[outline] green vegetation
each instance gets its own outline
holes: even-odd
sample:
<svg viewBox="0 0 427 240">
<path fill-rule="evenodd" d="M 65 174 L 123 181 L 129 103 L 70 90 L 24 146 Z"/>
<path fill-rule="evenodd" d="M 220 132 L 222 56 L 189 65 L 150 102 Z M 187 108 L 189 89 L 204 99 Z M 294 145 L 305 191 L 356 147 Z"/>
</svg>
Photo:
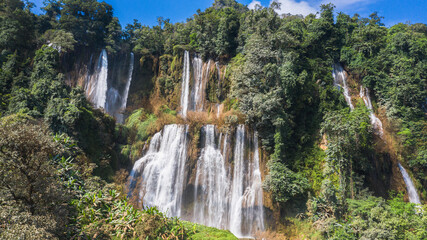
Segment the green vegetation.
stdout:
<svg viewBox="0 0 427 240">
<path fill-rule="evenodd" d="M 343 220 L 329 224 L 332 226 L 327 235 L 328 239 L 425 239 L 427 235 L 426 215 L 418 213 L 423 210 L 415 208 L 413 204 L 404 203 L 402 195 L 397 195 L 386 201 L 381 198 L 376 198 L 371 196 L 357 200 L 348 199 L 348 212 Z"/>
<path fill-rule="evenodd" d="M 233 240 L 237 240 L 237 238 L 227 230 L 219 230 L 215 228 L 203 226 L 204 225 L 195 224 L 190 222 L 182 221 L 183 225 L 192 232 L 192 235 L 187 239 L 196 240 L 205 240 L 216 239 Z"/>
<path fill-rule="evenodd" d="M 154 239 L 158 238 L 199 239 L 234 239 L 231 233 L 169 218 L 153 208 L 138 210 L 138 204 L 126 199 L 124 187 L 127 169 L 139 158 L 147 141 L 166 124 L 184 122 L 177 114 L 181 87 L 183 52 L 200 53 L 204 60 L 213 59 L 223 66 L 221 84 L 216 83 L 217 76 L 210 76 L 207 85 L 207 98 L 212 104 L 223 103 L 225 111 L 217 123 L 232 125 L 243 121 L 258 132 L 267 168 L 263 188 L 271 195 L 273 210 L 278 212 L 277 230 L 291 239 L 300 237 L 344 239 L 426 239 L 427 219 L 420 209 L 404 202 L 401 194 L 386 195 L 392 189 L 400 189 L 388 179 L 399 179 L 391 169 L 399 160 L 409 170 L 424 203 L 427 198 L 427 79 L 427 25 L 420 23 L 408 24 L 399 23 L 387 29 L 376 12 L 365 18 L 358 15 L 335 14 L 333 4 L 322 5 L 319 14 L 305 16 L 279 16 L 274 9 L 279 5 L 251 10 L 233 0 L 215 0 L 212 6 L 204 11 L 200 10 L 184 23 L 171 23 L 169 19 L 159 18 L 157 26 L 147 27 L 136 21 L 122 29 L 109 4 L 92 0 L 46 0 L 44 14 L 36 15 L 31 12 L 32 4 L 27 1 L 7 0 L 0 3 L 0 238 L 69 239 Z M 95 53 L 105 47 L 112 59 L 130 51 L 136 53 L 135 82 L 143 82 L 130 97 L 132 104 L 128 112 L 132 112 L 124 125 L 120 125 L 101 110 L 93 108 L 76 82 L 70 82 L 70 71 L 83 62 L 90 62 L 88 53 Z M 384 124 L 385 140 L 379 139 L 371 125 L 368 110 L 358 96 L 360 85 L 370 88 L 375 113 Z M 333 86 L 332 63 L 342 63 L 349 75 L 348 83 L 355 110 L 347 106 L 341 90 Z M 191 159 L 197 159 L 201 125 L 215 122 L 206 115 L 189 116 L 191 135 Z M 375 191 L 377 185 L 384 186 L 383 192 Z"/>
</svg>

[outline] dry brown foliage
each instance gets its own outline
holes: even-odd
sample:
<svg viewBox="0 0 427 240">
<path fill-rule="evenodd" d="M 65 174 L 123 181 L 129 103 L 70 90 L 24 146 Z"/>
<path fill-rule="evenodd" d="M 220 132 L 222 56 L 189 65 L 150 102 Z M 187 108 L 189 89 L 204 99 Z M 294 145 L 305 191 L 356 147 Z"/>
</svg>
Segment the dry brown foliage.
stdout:
<svg viewBox="0 0 427 240">
<path fill-rule="evenodd" d="M 257 239 L 274 240 L 285 240 L 289 239 L 284 234 L 269 230 L 262 232 L 258 232 L 255 234 L 255 238 Z"/>
</svg>

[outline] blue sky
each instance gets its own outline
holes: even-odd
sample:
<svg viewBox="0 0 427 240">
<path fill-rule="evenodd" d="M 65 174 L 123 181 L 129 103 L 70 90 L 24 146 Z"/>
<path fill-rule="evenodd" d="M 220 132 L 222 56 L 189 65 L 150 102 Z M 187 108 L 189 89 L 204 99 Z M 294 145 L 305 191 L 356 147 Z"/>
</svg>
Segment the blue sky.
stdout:
<svg viewBox="0 0 427 240">
<path fill-rule="evenodd" d="M 279 0 L 282 4 L 281 13 L 289 13 L 306 15 L 309 13 L 316 13 L 322 3 L 332 2 L 337 6 L 336 11 L 345 13 L 351 15 L 358 13 L 363 17 L 368 17 L 370 13 L 377 11 L 379 15 L 385 17 L 383 21 L 388 27 L 400 22 L 407 22 L 416 23 L 418 22 L 427 23 L 427 0 L 306 0 L 302 1 L 298 0 Z M 119 18 L 120 22 L 123 26 L 128 23 L 132 23 L 134 19 L 138 19 L 142 24 L 151 26 L 156 24 L 158 17 L 170 18 L 172 22 L 182 22 L 193 15 L 199 9 L 203 10 L 213 4 L 214 0 L 104 0 L 113 6 L 115 15 Z M 252 7 L 257 4 L 259 4 L 265 7 L 269 5 L 270 0 L 236 0 L 239 2 Z M 43 0 L 33 0 L 37 7 L 41 7 Z M 37 9 L 34 9 L 35 12 L 41 12 Z"/>
</svg>

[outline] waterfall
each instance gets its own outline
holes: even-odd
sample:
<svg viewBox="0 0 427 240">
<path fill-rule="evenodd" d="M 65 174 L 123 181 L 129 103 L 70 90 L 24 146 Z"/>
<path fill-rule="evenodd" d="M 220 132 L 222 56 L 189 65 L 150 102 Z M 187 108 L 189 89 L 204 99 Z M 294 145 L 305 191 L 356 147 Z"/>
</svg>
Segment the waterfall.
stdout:
<svg viewBox="0 0 427 240">
<path fill-rule="evenodd" d="M 140 189 L 140 199 L 143 199 L 144 206 L 156 206 L 162 211 L 167 213 L 167 216 L 181 216 L 181 211 L 182 195 L 184 188 L 184 177 L 187 154 L 187 136 L 188 126 L 180 125 L 167 125 L 161 132 L 156 134 L 151 141 L 149 149 L 145 156 L 140 159 L 135 163 L 131 173 L 131 190 L 133 185 L 135 185 L 135 178 L 139 175 L 142 179 L 142 186 Z"/>
<path fill-rule="evenodd" d="M 208 80 L 209 76 L 209 72 L 211 61 L 211 60 L 208 61 L 207 66 L 204 64 L 200 56 L 196 55 L 193 60 L 194 83 L 194 86 L 192 92 L 192 96 L 191 100 L 192 102 L 191 106 L 192 106 L 191 110 L 194 111 L 199 112 L 203 111 L 205 98 L 206 98 L 206 84 Z"/>
<path fill-rule="evenodd" d="M 204 138 L 204 147 L 198 160 L 195 185 L 200 187 L 195 187 L 195 200 L 193 221 L 209 226 L 220 228 L 225 228 L 227 223 L 228 205 L 229 179 L 228 181 L 224 158 L 219 147 L 218 146 L 221 142 L 221 138 L 218 145 L 215 143 L 215 125 L 207 125 L 202 128 Z M 201 188 L 202 192 L 198 194 L 198 188 Z"/>
<path fill-rule="evenodd" d="M 125 110 L 127 106 L 127 101 L 130 87 L 132 79 L 134 66 L 134 53 L 131 52 L 130 57 L 129 70 L 126 85 L 123 93 L 121 99 L 121 103 L 119 111 L 122 111 L 119 113 L 118 113 L 116 117 L 118 122 L 123 124 L 125 119 L 124 120 L 124 116 L 122 112 Z"/>
<path fill-rule="evenodd" d="M 134 66 L 134 53 L 131 53 L 130 56 L 130 63 L 128 76 L 126 86 L 123 94 L 121 106 L 121 109 L 125 109 L 127 106 L 127 101 L 130 87 L 132 79 L 133 72 Z"/>
<path fill-rule="evenodd" d="M 413 183 L 412 180 L 404 167 L 399 163 L 398 162 L 398 166 L 403 177 L 404 181 L 406 185 L 409 198 L 410 203 L 421 204 L 421 202 L 419 196 Z"/>
<path fill-rule="evenodd" d="M 116 118 L 117 122 L 122 123 L 124 122 L 124 116 L 122 112 L 125 110 L 127 104 L 127 100 L 130 86 L 132 79 L 133 70 L 134 66 L 134 55 L 132 52 L 130 55 L 129 70 L 128 72 L 126 84 L 121 94 L 120 94 L 118 89 L 112 86 L 109 87 L 106 96 L 105 111 Z M 119 83 L 115 84 L 119 85 Z M 110 85 L 114 85 L 114 82 L 113 84 Z"/>
<path fill-rule="evenodd" d="M 360 88 L 359 96 L 363 99 L 365 106 L 370 110 L 370 115 L 371 123 L 374 129 L 381 138 L 383 138 L 384 132 L 381 120 L 375 115 L 370 97 L 369 89 L 362 86 Z M 339 63 L 333 64 L 333 72 L 332 72 L 334 80 L 334 85 L 340 88 L 342 87 L 345 90 L 343 91 L 346 101 L 352 110 L 355 107 L 352 105 L 351 98 L 347 84 L 347 77 L 342 67 Z M 411 179 L 405 169 L 398 163 L 399 168 L 402 175 L 407 188 L 408 195 L 410 200 L 410 202 L 420 204 L 420 199 L 415 188 Z"/>
<path fill-rule="evenodd" d="M 116 88 L 112 87 L 110 87 L 107 92 L 106 96 L 105 111 L 111 115 L 115 115 L 116 111 L 117 108 L 121 101 L 121 97 L 118 90 Z"/>
<path fill-rule="evenodd" d="M 90 77 L 89 81 L 86 86 L 86 91 L 88 99 L 93 103 L 96 108 L 105 108 L 106 102 L 107 91 L 108 87 L 107 85 L 108 65 L 108 58 L 107 53 L 105 49 L 103 49 L 98 60 L 98 63 L 95 70 L 95 75 Z"/>
<path fill-rule="evenodd" d="M 261 177 L 260 164 L 258 138 L 258 134 L 256 131 L 253 138 L 254 146 L 254 151 L 253 162 L 250 166 L 249 174 L 251 174 L 249 184 L 251 184 L 249 189 L 245 193 L 244 206 L 248 206 L 244 214 L 245 218 L 245 225 L 251 227 L 248 231 L 249 233 L 253 232 L 253 226 L 257 227 L 256 231 L 260 231 L 264 230 L 264 221 L 263 200 L 262 181 Z"/>
<path fill-rule="evenodd" d="M 214 105 L 216 106 L 216 117 L 219 118 L 220 117 L 221 109 L 221 105 L 219 104 Z"/>
<path fill-rule="evenodd" d="M 199 54 L 195 54 L 194 58 L 192 60 L 192 64 L 190 67 L 190 59 L 189 52 L 185 50 L 184 57 L 184 63 L 182 80 L 181 95 L 181 114 L 185 119 L 188 111 L 201 112 L 204 110 L 204 105 L 206 97 L 206 86 L 209 79 L 210 65 L 211 67 L 212 60 L 210 60 L 206 63 L 204 63 Z M 191 66 L 193 71 L 193 77 L 192 88 L 190 91 L 190 81 L 191 77 L 190 70 Z"/>
<path fill-rule="evenodd" d="M 88 75 L 85 88 L 87 97 L 93 104 L 97 108 L 104 108 L 106 112 L 115 117 L 119 123 L 123 123 L 124 117 L 121 112 L 126 108 L 129 91 L 133 73 L 134 65 L 134 55 L 132 52 L 130 55 L 130 59 L 129 70 L 125 87 L 120 95 L 119 89 L 112 86 L 108 87 L 108 81 L 107 83 L 108 73 L 108 57 L 107 53 L 105 49 L 103 49 L 99 57 L 98 62 L 92 75 Z M 91 55 L 90 64 L 92 61 L 92 57 Z"/>
<path fill-rule="evenodd" d="M 221 83 L 221 72 L 219 62 L 215 62 L 215 66 L 217 71 L 218 77 L 218 87 L 220 87 Z"/>
<path fill-rule="evenodd" d="M 333 65 L 333 70 L 332 74 L 334 79 L 334 85 L 340 88 L 343 88 L 343 93 L 345 97 L 345 99 L 351 109 L 354 109 L 354 107 L 352 103 L 351 98 L 347 84 L 347 77 L 345 72 L 344 71 L 344 70 L 340 64 L 337 63 Z"/>
<path fill-rule="evenodd" d="M 262 199 L 261 175 L 259 167 L 259 157 L 257 136 L 254 136 L 254 155 L 252 161 L 245 159 L 245 132 L 244 125 L 239 125 L 236 132 L 234 155 L 234 170 L 232 186 L 232 190 L 230 216 L 230 231 L 238 237 L 248 236 L 256 230 L 262 231 L 264 229 Z"/>
<path fill-rule="evenodd" d="M 188 127 L 183 125 L 166 125 L 162 131 L 154 135 L 144 156 L 135 163 L 130 175 L 130 186 L 128 196 L 139 192 L 138 198 L 143 201 L 143 206 L 156 206 L 162 211 L 166 211 L 168 216 L 174 216 L 213 227 L 228 229 L 238 237 L 249 236 L 258 231 L 264 230 L 263 196 L 259 158 L 257 134 L 250 136 L 245 129 L 245 125 L 239 125 L 236 130 L 233 160 L 228 158 L 228 153 L 231 136 L 228 132 L 222 135 L 214 125 L 203 126 L 201 130 L 201 138 L 202 148 L 194 166 L 191 161 L 187 161 L 187 135 Z M 185 174 L 195 173 L 194 186 L 190 177 Z M 184 194 L 194 188 L 194 195 L 189 197 Z M 142 180 L 138 187 L 138 178 Z M 182 202 L 185 195 L 185 203 Z"/>
<path fill-rule="evenodd" d="M 184 57 L 184 64 L 182 78 L 181 97 L 181 113 L 185 118 L 187 115 L 188 108 L 189 102 L 189 97 L 190 71 L 190 63 L 189 52 L 185 50 Z"/>
<path fill-rule="evenodd" d="M 369 89 L 367 88 L 363 88 L 363 86 L 361 86 L 359 95 L 363 100 L 365 104 L 365 105 L 370 111 L 370 115 L 371 123 L 375 130 L 382 139 L 384 133 L 382 123 L 380 119 L 374 114 L 374 112 L 370 98 Z"/>
</svg>

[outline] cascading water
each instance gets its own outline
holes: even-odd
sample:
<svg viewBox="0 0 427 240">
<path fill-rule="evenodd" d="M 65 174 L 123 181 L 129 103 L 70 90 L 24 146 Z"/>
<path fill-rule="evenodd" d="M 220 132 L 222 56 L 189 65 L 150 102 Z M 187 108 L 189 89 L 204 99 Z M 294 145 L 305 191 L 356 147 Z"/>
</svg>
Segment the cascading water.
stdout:
<svg viewBox="0 0 427 240">
<path fill-rule="evenodd" d="M 128 95 L 130 86 L 132 79 L 134 64 L 134 55 L 132 52 L 130 55 L 130 59 L 129 70 L 126 84 L 121 95 L 118 89 L 112 86 L 108 87 L 108 56 L 106 50 L 102 50 L 93 74 L 88 77 L 85 88 L 88 99 L 93 103 L 96 108 L 104 108 L 106 112 L 116 117 L 118 122 L 123 123 L 124 117 L 121 112 L 126 108 Z M 90 61 L 92 63 L 92 56 Z"/>
<path fill-rule="evenodd" d="M 106 99 L 105 107 L 105 111 L 111 115 L 115 116 L 119 105 L 121 101 L 121 97 L 118 90 L 116 88 L 112 87 L 110 87 L 107 92 Z"/>
<path fill-rule="evenodd" d="M 218 84 L 217 82 L 218 87 L 220 87 L 222 79 L 221 78 L 221 72 L 219 62 L 215 62 L 215 66 L 217 70 L 218 78 Z"/>
<path fill-rule="evenodd" d="M 197 167 L 195 185 L 199 187 L 195 187 L 195 193 L 193 221 L 218 228 L 226 228 L 228 220 L 228 202 L 229 182 L 227 175 L 224 158 L 218 145 L 215 141 L 215 125 L 207 125 L 202 128 L 203 135 L 205 139 L 202 151 L 197 163 Z M 197 192 L 200 187 L 201 192 Z M 219 145 L 221 142 L 220 138 Z"/>
<path fill-rule="evenodd" d="M 259 166 L 258 145 L 257 136 L 254 137 L 254 155 L 252 161 L 245 160 L 245 130 L 243 125 L 239 125 L 236 131 L 234 154 L 234 171 L 233 175 L 230 217 L 230 231 L 238 237 L 248 236 L 255 231 L 262 231 L 264 227 L 263 217 L 261 177 Z"/>
<path fill-rule="evenodd" d="M 404 167 L 399 163 L 398 164 L 399 169 L 402 174 L 404 181 L 406 185 L 409 198 L 410 203 L 421 204 L 421 202 L 419 196 L 413 183 L 412 180 Z"/>
<path fill-rule="evenodd" d="M 122 112 L 126 109 L 127 105 L 127 101 L 129 93 L 129 91 L 132 79 L 134 66 L 134 53 L 131 53 L 130 56 L 130 60 L 128 76 L 125 88 L 123 93 L 121 97 L 121 102 L 119 111 L 121 111 L 117 114 L 116 115 L 117 121 L 120 123 L 124 123 L 125 118 Z"/>
<path fill-rule="evenodd" d="M 343 88 L 343 92 L 345 97 L 345 99 L 351 109 L 354 109 L 354 107 L 352 103 L 350 94 L 349 89 L 347 85 L 347 77 L 344 71 L 344 70 L 340 64 L 337 63 L 333 65 L 333 72 L 332 72 L 334 80 L 334 85 L 340 88 Z"/>
<path fill-rule="evenodd" d="M 204 64 L 199 54 L 195 54 L 194 58 L 192 60 L 192 64 L 190 67 L 190 59 L 189 52 L 185 50 L 184 57 L 184 61 L 181 91 L 181 114 L 185 119 L 188 111 L 201 112 L 204 110 L 204 105 L 206 97 L 206 86 L 209 79 L 209 74 L 210 66 L 212 61 L 210 60 Z M 191 66 L 193 70 L 193 87 L 190 92 L 190 81 L 191 77 L 190 70 Z"/>
<path fill-rule="evenodd" d="M 199 55 L 196 55 L 193 60 L 194 83 L 194 87 L 192 92 L 191 95 L 191 102 L 192 100 L 191 109 L 193 111 L 199 112 L 203 111 L 204 103 L 204 101 L 206 97 L 206 84 L 208 80 L 209 74 L 210 65 L 212 61 L 210 59 L 208 62 L 206 67 Z"/>
<path fill-rule="evenodd" d="M 189 91 L 190 85 L 190 61 L 189 52 L 185 50 L 184 57 L 184 64 L 182 77 L 181 96 L 181 113 L 184 118 L 188 115 L 187 114 L 189 103 L 189 95 L 190 89 Z"/>
<path fill-rule="evenodd" d="M 142 185 L 140 188 L 140 194 L 139 198 L 142 199 L 145 206 L 157 206 L 161 211 L 166 212 L 168 216 L 181 216 L 182 195 L 184 188 L 184 177 L 187 155 L 187 136 L 188 126 L 180 125 L 166 125 L 162 132 L 156 134 L 151 141 L 149 149 L 145 156 L 140 159 L 135 163 L 131 173 L 131 179 L 130 190 L 135 185 L 136 177 L 140 176 L 142 180 Z"/>
<path fill-rule="evenodd" d="M 108 58 L 107 53 L 105 49 L 103 49 L 98 60 L 98 63 L 96 67 L 94 75 L 89 78 L 89 82 L 86 85 L 86 90 L 87 98 L 93 103 L 96 108 L 105 108 L 107 96 L 108 84 L 107 86 L 108 66 Z"/>
<path fill-rule="evenodd" d="M 214 125 L 207 125 L 203 127 L 201 136 L 203 145 L 194 169 L 190 169 L 191 163 L 186 161 L 187 157 L 187 127 L 180 125 L 168 125 L 159 133 L 154 136 L 145 155 L 135 163 L 130 175 L 131 180 L 130 185 L 129 197 L 136 191 L 145 206 L 156 206 L 162 211 L 167 212 L 167 216 L 173 216 L 210 226 L 229 230 L 238 237 L 249 236 L 258 231 L 264 230 L 263 204 L 257 135 L 247 138 L 244 125 L 239 125 L 236 131 L 234 153 L 233 159 L 228 159 L 228 146 L 230 142 L 228 132 L 223 139 Z M 186 203 L 181 202 L 188 188 L 194 188 L 194 197 L 188 199 Z M 194 184 L 184 181 L 189 178 L 185 176 L 186 172 L 195 172 Z M 138 178 L 142 178 L 142 183 L 136 187 Z M 186 205 L 190 209 L 183 209 Z M 234 169 L 232 166 L 231 162 L 234 162 Z"/>
<path fill-rule="evenodd" d="M 129 197 L 135 190 L 140 192 L 139 197 L 145 206 L 156 206 L 162 211 L 167 212 L 167 216 L 174 216 L 209 226 L 231 230 L 237 236 L 249 236 L 258 231 L 264 230 L 263 204 L 258 146 L 258 142 L 256 134 L 252 137 L 247 136 L 244 125 L 238 125 L 234 142 L 228 132 L 223 136 L 214 125 L 203 126 L 201 130 L 201 142 L 202 148 L 196 162 L 187 161 L 187 132 L 188 127 L 180 125 L 168 125 L 153 137 L 147 151 L 141 159 L 136 162 L 130 175 L 130 186 Z M 192 62 L 194 82 L 192 91 L 190 93 L 190 59 L 189 52 L 185 51 L 181 95 L 181 115 L 186 118 L 188 111 L 204 111 L 203 105 L 205 100 L 206 85 L 209 78 L 210 61 L 204 64 L 199 56 L 195 56 Z M 229 156 L 232 149 L 229 145 L 234 143 L 234 156 Z M 142 183 L 138 185 L 137 177 L 141 179 Z"/>
<path fill-rule="evenodd" d="M 365 105 L 370 111 L 370 115 L 371 123 L 375 130 L 382 139 L 384 133 L 382 123 L 381 121 L 374 113 L 372 105 L 370 98 L 369 89 L 367 88 L 363 88 L 363 86 L 361 86 L 359 95 L 363 100 L 365 104 Z"/>
<path fill-rule="evenodd" d="M 134 66 L 134 53 L 131 53 L 130 56 L 130 64 L 128 76 L 128 81 L 127 81 L 125 89 L 122 100 L 121 108 L 124 109 L 127 107 L 127 101 L 130 87 L 132 79 L 133 72 Z"/>
<path fill-rule="evenodd" d="M 244 216 L 244 226 L 249 226 L 248 233 L 252 233 L 254 230 L 254 226 L 256 231 L 260 231 L 264 230 L 264 221 L 263 198 L 262 183 L 260 167 L 260 163 L 258 145 L 258 134 L 256 131 L 253 138 L 254 146 L 254 150 L 253 163 L 250 164 L 249 172 L 250 176 L 250 180 L 249 181 L 250 187 L 247 187 L 244 196 L 243 206 L 246 206 L 243 216 Z"/>
<path fill-rule="evenodd" d="M 370 115 L 371 123 L 374 128 L 380 137 L 383 138 L 384 133 L 382 123 L 380 119 L 375 116 L 370 98 L 369 89 L 361 86 L 359 95 L 363 100 L 366 106 L 370 111 Z M 337 63 L 333 65 L 333 69 L 334 85 L 339 87 L 343 87 L 344 91 L 343 90 L 346 101 L 349 105 L 351 109 L 355 109 L 354 108 L 351 101 L 351 96 L 350 96 L 348 87 L 346 82 L 347 78 L 345 72 L 340 64 Z M 408 195 L 410 200 L 410 202 L 420 204 L 420 199 L 412 181 L 405 169 L 398 163 L 399 168 L 402 175 L 407 188 Z"/>
</svg>

